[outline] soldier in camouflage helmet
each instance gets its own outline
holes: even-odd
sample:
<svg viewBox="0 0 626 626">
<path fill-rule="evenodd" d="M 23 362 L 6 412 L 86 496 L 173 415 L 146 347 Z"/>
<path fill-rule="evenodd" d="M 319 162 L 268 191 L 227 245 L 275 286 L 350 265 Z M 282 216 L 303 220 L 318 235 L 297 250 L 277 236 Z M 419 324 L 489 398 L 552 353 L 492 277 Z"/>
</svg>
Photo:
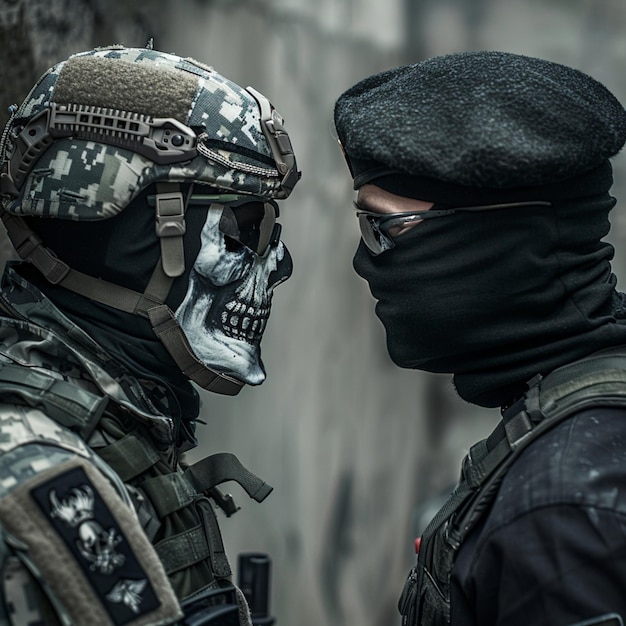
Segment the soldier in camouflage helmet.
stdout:
<svg viewBox="0 0 626 626">
<path fill-rule="evenodd" d="M 291 274 L 291 258 L 280 238 L 277 201 L 287 198 L 300 176 L 284 122 L 267 99 L 252 88 L 244 89 L 199 62 L 152 50 L 114 46 L 76 54 L 47 71 L 20 106 L 14 107 L 0 143 L 1 216 L 21 262 L 7 264 L 0 293 L 0 561 L 5 581 L 5 602 L 0 604 L 0 623 L 140 624 L 251 624 L 244 595 L 233 583 L 214 511 L 216 504 L 230 515 L 237 507 L 217 485 L 235 479 L 258 502 L 272 489 L 244 468 L 232 454 L 213 455 L 190 466 L 181 462 L 181 454 L 193 446 L 200 399 L 190 380 L 213 392 L 234 395 L 246 384 L 257 385 L 265 379 L 259 344 L 268 318 L 273 289 Z"/>
</svg>

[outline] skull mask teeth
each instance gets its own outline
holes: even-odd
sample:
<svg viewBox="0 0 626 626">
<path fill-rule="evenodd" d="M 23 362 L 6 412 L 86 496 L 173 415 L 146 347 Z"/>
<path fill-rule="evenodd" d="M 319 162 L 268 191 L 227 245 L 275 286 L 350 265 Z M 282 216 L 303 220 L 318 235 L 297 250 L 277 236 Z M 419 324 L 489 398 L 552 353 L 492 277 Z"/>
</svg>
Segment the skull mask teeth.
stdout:
<svg viewBox="0 0 626 626">
<path fill-rule="evenodd" d="M 270 310 L 270 300 L 264 308 L 256 308 L 252 305 L 235 299 L 225 305 L 226 310 L 221 315 L 222 329 L 225 335 L 248 342 L 253 344 L 260 339 L 266 325 Z"/>
<path fill-rule="evenodd" d="M 229 374 L 249 384 L 259 384 L 266 378 L 260 356 L 260 342 L 269 317 L 273 288 L 288 278 L 291 272 L 291 260 L 288 252 L 282 242 L 266 251 L 262 258 L 242 245 L 228 241 L 219 229 L 220 211 L 210 209 L 201 234 L 201 248 L 190 275 L 188 290 L 175 315 L 197 358 L 207 366 Z"/>
</svg>

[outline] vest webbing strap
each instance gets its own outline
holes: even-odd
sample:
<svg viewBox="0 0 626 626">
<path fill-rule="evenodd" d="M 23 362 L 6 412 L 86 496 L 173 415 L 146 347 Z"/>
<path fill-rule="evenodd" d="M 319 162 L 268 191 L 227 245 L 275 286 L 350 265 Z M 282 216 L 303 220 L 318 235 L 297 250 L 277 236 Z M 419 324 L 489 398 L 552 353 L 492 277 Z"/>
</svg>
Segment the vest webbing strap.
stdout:
<svg viewBox="0 0 626 626">
<path fill-rule="evenodd" d="M 202 524 L 200 524 L 176 535 L 172 535 L 158 542 L 154 545 L 155 549 L 161 560 L 168 575 L 209 558 L 210 551 Z"/>
<path fill-rule="evenodd" d="M 450 578 L 456 553 L 468 534 L 477 524 L 491 504 L 508 468 L 530 443 L 573 413 L 592 407 L 626 407 L 626 348 L 622 347 L 602 351 L 558 369 L 533 384 L 523 398 L 505 412 L 503 418 L 489 437 L 472 446 L 462 465 L 461 479 L 448 500 L 426 528 L 422 536 L 417 562 L 417 574 L 409 578 L 417 583 L 417 590 L 411 593 L 407 586 L 401 598 L 401 611 L 405 616 L 403 623 L 413 626 L 406 617 L 409 612 L 416 620 L 420 614 L 420 606 L 422 595 L 429 602 L 435 602 L 436 606 L 422 606 L 423 614 L 429 618 L 419 623 L 424 625 L 449 623 L 449 590 Z M 425 593 L 424 589 L 434 584 L 437 593 Z M 406 597 L 411 597 L 417 606 L 407 607 Z"/>
<path fill-rule="evenodd" d="M 190 466 L 182 473 L 171 473 L 147 479 L 138 485 L 152 502 L 156 512 L 161 519 L 191 504 L 198 496 L 204 494 L 215 499 L 214 489 L 218 485 L 228 481 L 237 482 L 248 494 L 252 498 L 259 502 L 263 501 L 272 491 L 272 487 L 244 467 L 235 455 L 228 453 L 218 453 L 205 458 Z M 229 514 L 228 510 L 224 511 Z"/>
<path fill-rule="evenodd" d="M 250 496 L 260 502 L 271 492 L 272 488 L 259 478 L 247 470 L 233 454 L 225 453 L 214 454 L 186 468 L 184 472 L 171 472 L 143 479 L 141 475 L 150 470 L 160 459 L 158 452 L 142 437 L 129 433 L 112 443 L 96 450 L 99 456 L 112 467 L 124 482 L 131 482 L 142 491 L 151 503 L 160 521 L 188 507 L 194 507 L 200 519 L 200 524 L 192 528 L 170 536 L 156 543 L 155 548 L 168 574 L 186 569 L 208 558 L 214 575 L 219 578 L 228 578 L 232 573 L 227 559 L 214 509 L 208 497 L 213 497 L 212 489 L 219 483 L 230 480 L 240 483 Z"/>
<path fill-rule="evenodd" d="M 201 516 L 205 530 L 207 534 L 207 540 L 210 550 L 210 555 L 212 570 L 216 578 L 224 578 L 229 579 L 232 573 L 223 543 L 215 511 L 209 500 L 205 499 L 201 499 L 196 504 L 197 509 Z"/>
<path fill-rule="evenodd" d="M 225 551 L 215 513 L 209 501 L 205 499 L 201 499 L 195 504 L 202 521 L 199 525 L 155 543 L 155 549 L 161 560 L 168 575 L 209 558 L 211 563 L 211 568 L 216 578 L 229 578 L 232 572 Z"/>
<path fill-rule="evenodd" d="M 160 456 L 154 447 L 153 447 L 141 437 L 138 437 L 132 433 L 128 433 L 111 444 L 96 449 L 97 454 L 106 462 L 114 468 L 116 472 L 124 482 L 129 482 L 147 470 L 160 460 Z"/>
<path fill-rule="evenodd" d="M 86 441 L 98 423 L 108 403 L 108 397 L 99 396 L 65 381 L 35 370 L 7 363 L 0 363 L 0 395 L 5 402 L 17 402 L 42 410 L 57 422 L 78 434 Z"/>
<path fill-rule="evenodd" d="M 258 502 L 262 502 L 271 492 L 273 488 L 257 476 L 245 468 L 234 454 L 228 453 L 217 453 L 195 463 L 185 470 L 184 475 L 199 492 L 209 490 L 225 481 L 235 481 L 246 491 L 249 496 Z"/>
<path fill-rule="evenodd" d="M 157 514 L 160 519 L 190 505 L 199 494 L 182 475 L 178 473 L 170 473 L 147 479 L 138 485 L 152 503 Z"/>
</svg>

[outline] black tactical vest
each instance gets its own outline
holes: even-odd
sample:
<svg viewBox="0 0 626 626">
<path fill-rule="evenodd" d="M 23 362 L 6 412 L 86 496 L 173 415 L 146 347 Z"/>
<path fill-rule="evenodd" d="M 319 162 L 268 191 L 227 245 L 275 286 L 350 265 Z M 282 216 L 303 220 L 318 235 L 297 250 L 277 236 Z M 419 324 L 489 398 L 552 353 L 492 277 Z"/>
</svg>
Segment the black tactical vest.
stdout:
<svg viewBox="0 0 626 626">
<path fill-rule="evenodd" d="M 462 543 L 493 502 L 503 477 L 522 450 L 545 432 L 569 416 L 584 409 L 595 407 L 626 407 L 626 346 L 599 352 L 555 370 L 544 378 L 538 377 L 529 382 L 529 389 L 523 397 L 503 413 L 503 417 L 489 437 L 476 443 L 463 460 L 460 481 L 445 504 L 433 519 L 422 535 L 416 564 L 410 572 L 398 604 L 403 626 L 447 626 L 450 622 L 450 579 L 455 558 Z"/>
</svg>

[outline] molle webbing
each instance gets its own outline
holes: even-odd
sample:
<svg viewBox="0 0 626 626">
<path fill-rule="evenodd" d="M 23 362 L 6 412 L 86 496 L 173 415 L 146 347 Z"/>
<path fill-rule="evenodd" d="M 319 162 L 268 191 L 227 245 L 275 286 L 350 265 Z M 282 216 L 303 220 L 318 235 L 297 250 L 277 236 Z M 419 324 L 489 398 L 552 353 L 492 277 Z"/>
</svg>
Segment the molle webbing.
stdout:
<svg viewBox="0 0 626 626">
<path fill-rule="evenodd" d="M 210 564 L 210 569 L 215 579 L 230 580 L 232 574 L 223 544 L 215 512 L 209 500 L 204 497 L 198 497 L 194 503 L 200 522 L 195 526 L 184 530 L 159 541 L 154 544 L 155 549 L 168 575 L 172 575 L 208 560 Z M 204 586 L 211 581 L 204 581 Z"/>
<path fill-rule="evenodd" d="M 87 440 L 97 425 L 108 403 L 108 398 L 94 394 L 86 390 L 49 375 L 24 367 L 0 362 L 0 396 L 4 402 L 22 404 L 41 410 L 58 423 L 79 435 L 83 440 Z"/>
<path fill-rule="evenodd" d="M 444 626 L 450 623 L 450 579 L 455 557 L 462 543 L 490 506 L 508 469 L 522 451 L 534 440 L 572 414 L 593 407 L 626 407 L 626 346 L 602 351 L 558 369 L 541 379 L 531 381 L 526 395 L 504 412 L 502 420 L 489 437 L 473 445 L 462 464 L 461 479 L 448 500 L 423 533 L 416 565 L 411 572 L 399 602 L 399 609 L 403 617 L 402 626 Z"/>
<path fill-rule="evenodd" d="M 105 462 L 111 466 L 124 482 L 130 482 L 153 467 L 161 458 L 156 450 L 145 438 L 132 433 L 128 433 L 116 441 L 102 448 L 96 448 L 96 452 Z"/>
<path fill-rule="evenodd" d="M 221 492 L 217 486 L 227 481 L 238 481 L 250 496 L 260 503 L 273 489 L 245 468 L 234 455 L 227 453 L 215 454 L 175 472 L 155 447 L 145 427 L 130 419 L 132 431 L 127 432 L 116 416 L 108 410 L 109 400 L 49 375 L 23 367 L 0 362 L 0 396 L 4 402 L 30 406 L 40 410 L 53 420 L 76 433 L 86 442 L 96 428 L 108 434 L 105 440 L 113 438 L 112 444 L 92 448 L 122 481 L 145 497 L 156 518 L 147 520 L 154 532 L 144 527 L 146 535 L 154 539 L 153 545 L 179 597 L 184 598 L 209 585 L 216 579 L 230 580 L 231 572 L 211 499 L 230 516 L 238 509 L 230 496 Z"/>
<path fill-rule="evenodd" d="M 227 503 L 226 513 L 230 516 L 236 509 L 231 500 L 220 492 L 217 486 L 223 482 L 233 480 L 239 483 L 251 497 L 260 502 L 271 492 L 271 487 L 246 469 L 234 455 L 226 453 L 215 454 L 187 467 L 182 471 L 172 471 L 139 430 L 124 435 L 112 443 L 95 450 L 126 482 L 140 491 L 151 504 L 161 527 L 153 539 L 154 547 L 179 597 L 186 597 L 211 583 L 213 579 L 230 580 L 231 572 L 211 498 L 218 504 Z M 194 581 L 190 586 L 187 570 Z"/>
</svg>

